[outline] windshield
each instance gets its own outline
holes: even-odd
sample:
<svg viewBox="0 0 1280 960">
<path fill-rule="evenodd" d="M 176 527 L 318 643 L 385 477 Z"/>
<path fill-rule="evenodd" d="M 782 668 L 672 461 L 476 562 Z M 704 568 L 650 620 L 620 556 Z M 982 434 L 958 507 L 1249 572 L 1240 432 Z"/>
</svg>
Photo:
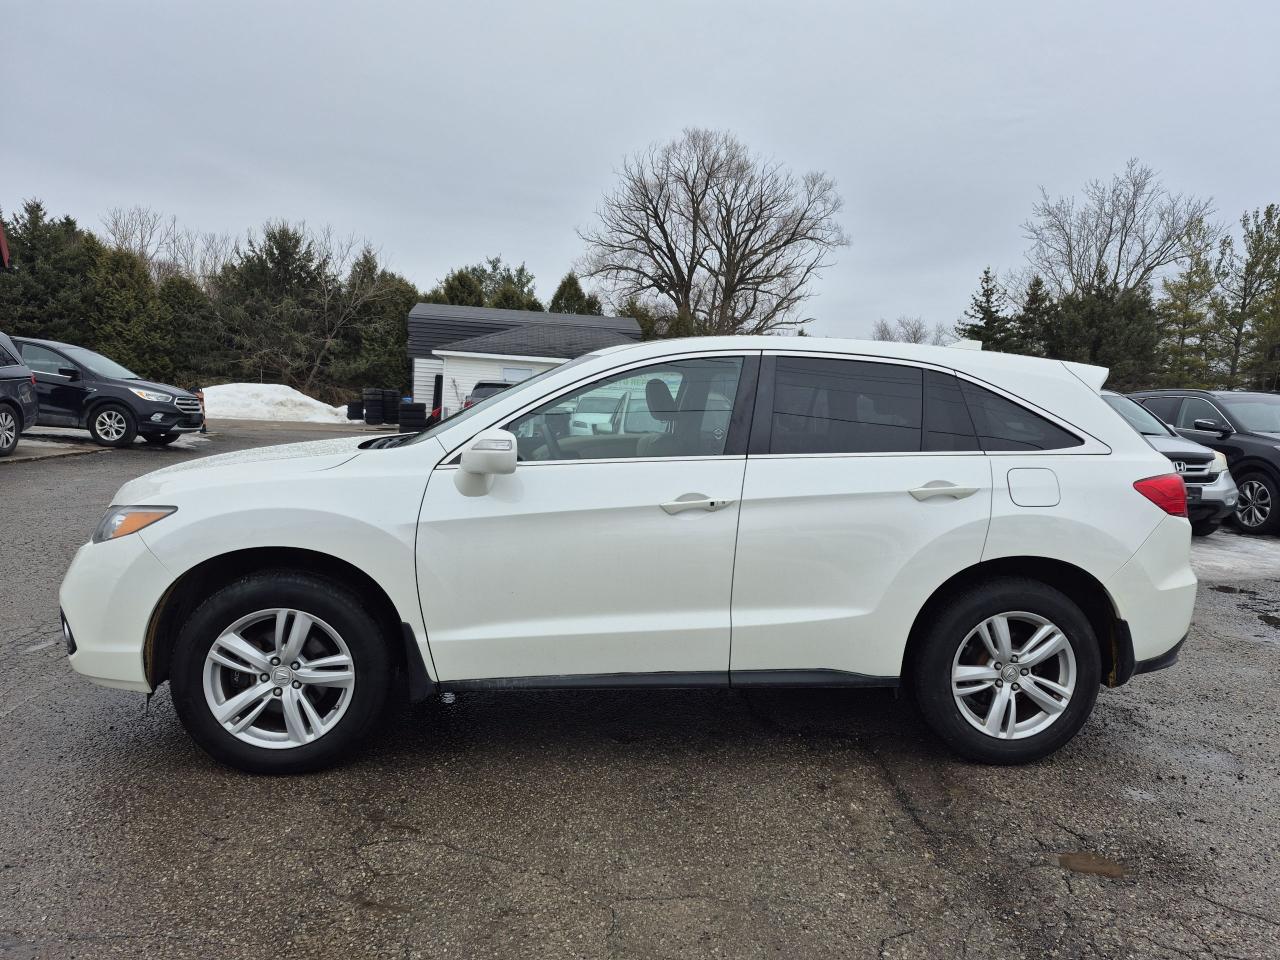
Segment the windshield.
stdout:
<svg viewBox="0 0 1280 960">
<path fill-rule="evenodd" d="M 137 375 L 120 364 L 106 357 L 84 348 L 73 346 L 62 348 L 68 356 L 97 375 L 103 377 L 115 379 L 140 379 Z"/>
<path fill-rule="evenodd" d="M 433 436 L 487 410 L 496 402 L 505 401 L 515 394 L 522 393 L 554 373 L 594 358 L 594 354 L 587 354 L 550 369 L 498 392 L 454 413 L 440 421 L 429 429 L 416 435 L 405 443 L 414 443 Z"/>
<path fill-rule="evenodd" d="M 1237 396 L 1219 396 L 1238 427 L 1250 432 L 1280 433 L 1280 395 L 1254 394 L 1244 394 Z"/>
<path fill-rule="evenodd" d="M 1103 399 L 1124 418 L 1136 431 L 1145 436 L 1167 436 L 1171 433 L 1157 417 L 1140 404 L 1128 397 L 1116 394 L 1104 394 Z"/>
</svg>

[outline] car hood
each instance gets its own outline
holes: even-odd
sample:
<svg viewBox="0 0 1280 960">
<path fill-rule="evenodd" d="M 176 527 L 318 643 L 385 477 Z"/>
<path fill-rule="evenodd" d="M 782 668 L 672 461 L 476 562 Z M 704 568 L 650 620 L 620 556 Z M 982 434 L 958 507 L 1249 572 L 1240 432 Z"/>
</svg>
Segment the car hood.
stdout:
<svg viewBox="0 0 1280 960">
<path fill-rule="evenodd" d="M 113 500 L 115 504 L 160 504 L 165 496 L 183 491 L 278 479 L 331 469 L 360 455 L 359 445 L 368 437 L 345 437 L 242 450 L 179 463 L 140 477 L 122 487 Z"/>
<path fill-rule="evenodd" d="M 189 397 L 195 397 L 191 392 L 175 386 L 141 379 L 134 379 L 120 380 L 112 379 L 107 382 L 130 389 L 142 389 L 168 393 L 176 396 Z"/>
<path fill-rule="evenodd" d="M 1212 459 L 1214 452 L 1211 448 L 1179 436 L 1154 436 L 1144 435 L 1145 439 L 1159 452 L 1170 457 L 1183 457 L 1190 456 L 1205 460 Z"/>
</svg>

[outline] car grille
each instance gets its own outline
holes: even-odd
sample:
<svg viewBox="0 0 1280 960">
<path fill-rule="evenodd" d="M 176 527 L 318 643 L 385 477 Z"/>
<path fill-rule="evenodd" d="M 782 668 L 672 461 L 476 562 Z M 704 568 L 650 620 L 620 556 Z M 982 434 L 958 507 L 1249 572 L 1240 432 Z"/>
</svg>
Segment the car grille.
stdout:
<svg viewBox="0 0 1280 960">
<path fill-rule="evenodd" d="M 1176 472 L 1182 477 L 1185 483 L 1195 483 L 1202 484 L 1211 482 L 1215 477 L 1211 472 L 1213 461 L 1192 462 L 1191 460 L 1181 460 L 1175 457 L 1173 460 Z M 1181 468 L 1177 467 L 1181 463 Z"/>
<path fill-rule="evenodd" d="M 192 414 L 198 414 L 200 411 L 200 405 L 199 400 L 193 397 L 180 397 L 175 398 L 175 404 L 177 408 L 185 413 Z"/>
</svg>

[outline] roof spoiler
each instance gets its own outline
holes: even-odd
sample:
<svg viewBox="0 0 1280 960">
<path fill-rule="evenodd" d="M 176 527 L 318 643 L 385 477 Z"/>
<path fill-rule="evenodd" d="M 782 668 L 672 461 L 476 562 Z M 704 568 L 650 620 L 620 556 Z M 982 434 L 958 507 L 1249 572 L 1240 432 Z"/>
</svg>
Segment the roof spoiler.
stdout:
<svg viewBox="0 0 1280 960">
<path fill-rule="evenodd" d="M 1062 361 L 1064 367 L 1093 391 L 1100 392 L 1109 374 L 1109 368 L 1070 361 Z"/>
</svg>

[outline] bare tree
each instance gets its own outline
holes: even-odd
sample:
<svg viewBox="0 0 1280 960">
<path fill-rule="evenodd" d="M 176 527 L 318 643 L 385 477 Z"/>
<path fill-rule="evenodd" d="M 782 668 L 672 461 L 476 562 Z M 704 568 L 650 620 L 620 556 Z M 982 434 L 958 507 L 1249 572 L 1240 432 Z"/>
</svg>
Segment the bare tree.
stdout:
<svg viewBox="0 0 1280 960">
<path fill-rule="evenodd" d="M 183 229 L 171 231 L 163 250 L 163 262 L 174 272 L 187 277 L 206 289 L 209 282 L 233 256 L 236 244 L 229 235 Z M 165 268 L 161 267 L 156 271 L 162 273 Z"/>
<path fill-rule="evenodd" d="M 957 341 L 953 328 L 941 323 L 936 323 L 934 327 L 929 341 L 931 345 L 940 346 L 947 346 Z"/>
<path fill-rule="evenodd" d="M 1042 276 L 1057 296 L 1073 293 L 1100 280 L 1127 291 L 1152 281 L 1162 269 L 1182 262 L 1199 251 L 1213 207 L 1210 200 L 1169 192 L 1151 168 L 1132 158 L 1122 173 L 1105 182 L 1096 179 L 1085 185 L 1081 201 L 1073 197 L 1051 198 L 1043 187 L 1031 219 L 1022 226 L 1033 246 L 1026 256 L 1033 270 Z M 1216 242 L 1216 236 L 1209 237 L 1209 244 Z"/>
<path fill-rule="evenodd" d="M 816 171 L 798 177 L 777 163 L 760 159 L 729 133 L 687 128 L 680 138 L 632 157 L 623 164 L 617 188 L 603 199 L 596 228 L 578 233 L 588 247 L 578 272 L 605 282 L 617 303 L 631 300 L 656 306 L 657 313 L 672 313 L 695 332 L 710 334 L 762 333 L 800 326 L 807 321 L 796 313 L 809 294 L 809 282 L 828 265 L 831 251 L 849 242 L 836 218 L 843 205 L 831 177 Z"/>
<path fill-rule="evenodd" d="M 128 208 L 112 207 L 102 219 L 106 239 L 111 246 L 133 252 L 150 265 L 165 246 L 177 226 L 173 217 L 167 218 L 159 212 L 147 207 L 136 205 Z"/>
<path fill-rule="evenodd" d="M 931 342 L 931 334 L 926 323 L 922 317 L 914 317 L 902 315 L 892 323 L 882 318 L 873 326 L 872 339 L 880 341 L 923 344 Z M 933 333 L 935 338 L 932 342 L 937 343 L 936 337 L 942 328 L 938 326 Z"/>
</svg>

